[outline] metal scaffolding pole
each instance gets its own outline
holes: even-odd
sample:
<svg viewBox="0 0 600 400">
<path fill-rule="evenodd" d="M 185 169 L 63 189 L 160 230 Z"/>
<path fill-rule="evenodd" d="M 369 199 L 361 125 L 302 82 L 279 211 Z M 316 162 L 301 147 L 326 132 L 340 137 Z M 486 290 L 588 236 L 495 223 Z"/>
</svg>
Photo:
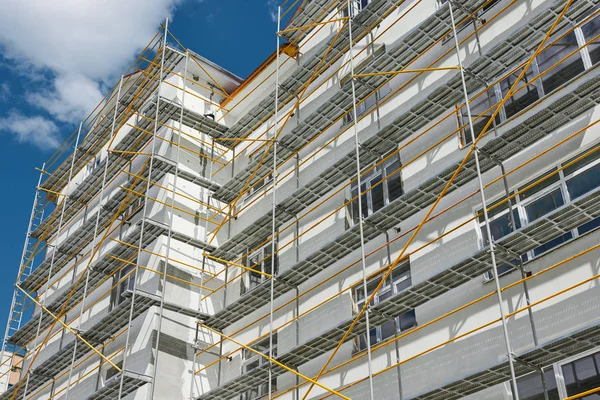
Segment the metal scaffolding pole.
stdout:
<svg viewBox="0 0 600 400">
<path fill-rule="evenodd" d="M 133 281 L 133 292 L 131 296 L 131 302 L 125 344 L 123 352 L 123 360 L 117 400 L 121 400 L 122 396 L 126 367 L 126 363 L 128 356 L 127 352 L 129 348 L 129 342 L 131 334 L 131 328 L 137 288 L 140 265 L 140 260 L 142 252 L 146 214 L 148 210 L 148 194 L 152 184 L 152 173 L 154 157 L 156 149 L 157 135 L 160 107 L 161 89 L 162 83 L 168 32 L 168 19 L 167 17 L 164 28 L 161 59 L 156 96 L 156 107 L 155 118 L 152 137 L 152 149 L 149 158 L 148 176 L 141 217 L 140 236 L 137 255 L 134 272 L 132 277 Z"/>
<path fill-rule="evenodd" d="M 54 248 L 51 257 L 50 265 L 48 271 L 47 284 L 49 290 L 56 253 L 58 253 L 60 245 L 60 237 L 64 220 L 64 214 L 69 194 L 75 160 L 83 123 L 82 121 L 79 125 L 73 152 L 68 178 L 67 185 L 64 193 L 57 230 Z M 47 289 L 46 292 L 41 302 L 40 314 L 36 331 L 35 339 L 33 348 L 35 349 L 38 344 L 38 340 L 40 332 L 42 319 L 44 312 L 42 308 L 45 307 L 49 292 Z M 26 399 L 30 374 L 28 374 L 26 380 L 23 395 L 23 399 Z"/>
<path fill-rule="evenodd" d="M 31 271 L 32 268 L 33 258 L 31 263 L 27 263 L 28 257 L 31 233 L 39 224 L 33 224 L 36 220 L 41 222 L 43 219 L 43 207 L 37 211 L 43 195 L 39 189 L 45 168 L 45 162 L 41 168 L 35 193 L 25 240 L 22 252 L 21 260 L 17 278 L 16 286 L 25 280 Z M 11 301 L 11 305 L 2 345 L 2 349 L 0 355 L 0 363 L 4 364 L 4 358 L 6 354 L 6 348 L 8 344 L 8 340 L 11 335 L 11 330 L 17 331 L 21 328 L 22 314 L 23 316 L 25 298 L 22 292 L 15 287 Z M 11 352 L 10 361 L 8 364 L 7 371 L 11 370 L 13 366 L 14 356 L 14 351 Z M 6 373 L 7 384 L 10 377 L 10 373 Z M 16 326 L 12 325 L 16 322 Z"/>
<path fill-rule="evenodd" d="M 275 111 L 274 132 L 273 155 L 272 201 L 272 209 L 271 256 L 270 299 L 269 326 L 269 349 L 268 390 L 268 399 L 272 400 L 272 374 L 274 353 L 273 350 L 273 332 L 274 294 L 275 266 L 276 251 L 275 246 L 276 214 L 276 195 L 277 173 L 277 143 L 278 121 L 279 85 L 279 74 L 280 38 L 279 34 L 281 25 L 281 8 L 279 5 L 278 12 L 276 39 L 276 75 L 275 98 Z"/>
<path fill-rule="evenodd" d="M 155 346 L 156 350 L 155 363 L 151 385 L 150 395 L 150 399 L 154 399 L 156 377 L 157 375 L 159 355 L 159 346 L 164 308 L 164 304 L 167 282 L 167 269 L 170 257 L 170 253 L 175 205 L 175 200 L 177 192 L 177 188 L 179 169 L 181 142 L 181 137 L 183 129 L 183 119 L 185 103 L 186 82 L 189 54 L 186 50 L 184 70 L 184 77 L 182 85 L 182 90 L 181 106 L 178 124 L 180 132 L 178 136 L 173 185 L 173 196 L 169 213 L 170 217 L 169 221 L 163 273 L 162 280 L 162 290 L 160 303 L 158 325 Z"/>
<path fill-rule="evenodd" d="M 498 275 L 495 254 L 495 248 L 489 224 L 489 218 L 487 210 L 487 204 L 484 192 L 484 188 L 479 161 L 478 150 L 470 108 L 468 94 L 461 57 L 455 22 L 453 13 L 452 0 L 448 4 L 456 53 L 464 95 L 465 103 L 474 150 L 473 152 L 476 166 L 479 188 L 482 204 L 487 236 L 489 241 L 492 269 L 501 319 L 504 338 L 510 370 L 513 390 L 512 396 L 514 400 L 519 400 L 513 357 L 505 315 L 501 288 Z"/>
<path fill-rule="evenodd" d="M 99 222 L 100 212 L 102 205 L 104 191 L 105 187 L 107 170 L 109 162 L 108 158 L 110 153 L 108 145 L 106 153 L 106 159 L 101 188 L 99 195 L 98 207 L 98 211 L 95 223 L 93 242 L 92 249 L 94 248 L 98 232 L 97 233 Z M 110 136 L 113 137 L 115 129 L 116 121 L 123 82 L 123 76 L 121 76 L 116 97 Z M 90 269 L 86 267 L 86 277 L 80 311 L 79 320 L 79 328 L 81 325 L 81 321 L 85 307 L 85 302 L 87 295 L 89 280 L 89 273 Z M 65 400 L 68 400 L 71 386 L 72 373 L 76 357 L 77 346 L 74 346 L 67 383 L 67 388 L 65 396 Z M 75 279 L 75 267 L 74 272 L 73 279 Z M 100 363 L 103 361 L 100 358 Z"/>
<path fill-rule="evenodd" d="M 363 222 L 362 185 L 361 180 L 360 147 L 357 123 L 358 115 L 356 101 L 356 87 L 353 54 L 353 45 L 352 24 L 354 12 L 351 0 L 347 0 L 347 4 L 349 17 L 348 21 L 349 37 L 349 60 L 351 76 L 352 99 L 353 111 L 353 120 L 354 142 L 356 162 L 357 180 L 358 214 L 358 220 L 360 236 L 361 261 L 362 269 L 363 291 L 365 302 L 367 301 L 368 297 L 365 246 Z M 374 400 L 374 393 L 370 331 L 370 311 L 367 304 L 365 312 L 367 355 L 370 400 Z"/>
</svg>

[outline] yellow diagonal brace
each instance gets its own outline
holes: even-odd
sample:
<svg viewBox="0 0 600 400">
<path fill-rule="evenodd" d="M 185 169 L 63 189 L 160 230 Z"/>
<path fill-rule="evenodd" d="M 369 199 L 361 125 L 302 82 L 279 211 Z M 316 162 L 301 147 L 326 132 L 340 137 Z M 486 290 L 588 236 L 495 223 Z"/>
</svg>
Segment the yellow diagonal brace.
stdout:
<svg viewBox="0 0 600 400">
<path fill-rule="evenodd" d="M 287 371 L 292 373 L 299 377 L 316 385 L 327 391 L 340 397 L 347 400 L 351 400 L 350 398 L 304 375 L 299 372 L 264 354 L 252 348 L 241 343 L 230 337 L 207 326 L 201 323 L 197 324 L 220 336 L 236 344 L 241 347 L 258 355 L 279 366 Z"/>
<path fill-rule="evenodd" d="M 216 257 L 210 255 L 204 252 L 203 256 L 220 262 L 233 265 L 244 269 L 250 272 L 258 273 L 264 276 L 270 277 L 271 279 L 272 275 L 258 270 L 253 269 L 250 267 L 245 266 L 242 264 L 230 261 Z"/>
<path fill-rule="evenodd" d="M 62 325 L 74 335 L 82 342 L 103 359 L 107 362 L 119 372 L 122 372 L 122 370 L 93 346 L 82 337 L 74 330 L 65 323 L 39 302 L 23 289 L 18 285 L 14 285 L 22 292 L 31 300 L 43 310 L 45 311 L 53 318 Z"/>
</svg>

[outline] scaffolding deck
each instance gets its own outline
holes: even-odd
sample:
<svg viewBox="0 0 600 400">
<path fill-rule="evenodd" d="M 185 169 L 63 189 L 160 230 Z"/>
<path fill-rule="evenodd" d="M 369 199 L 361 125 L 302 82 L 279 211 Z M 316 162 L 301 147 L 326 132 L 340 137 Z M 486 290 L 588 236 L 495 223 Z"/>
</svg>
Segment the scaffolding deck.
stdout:
<svg viewBox="0 0 600 400">
<path fill-rule="evenodd" d="M 147 133 L 152 131 L 153 121 L 156 110 L 155 102 L 151 102 L 145 109 L 143 114 L 148 118 L 138 118 L 135 127 L 131 127 L 127 135 L 113 148 L 114 152 L 109 153 L 107 158 L 103 159 L 79 185 L 73 191 L 68 197 L 63 218 L 67 221 L 76 214 L 92 200 L 101 187 L 106 163 L 108 162 L 109 166 L 105 180 L 108 182 L 123 169 L 152 138 L 152 135 Z M 207 134 L 212 131 L 211 125 L 217 124 L 211 119 L 184 108 L 183 122 Z M 159 116 L 159 124 L 167 124 L 170 119 L 179 118 L 181 107 L 177 103 L 161 97 Z M 50 217 L 44 220 L 32 233 L 32 237 L 38 238 L 43 235 L 46 239 L 55 235 L 59 225 Z M 217 190 L 220 186 L 203 177 L 196 182 L 212 190 Z M 226 128 L 218 125 L 222 127 L 221 131 L 225 132 Z"/>
<path fill-rule="evenodd" d="M 129 116 L 122 113 L 135 101 L 134 109 L 139 109 L 146 100 L 149 94 L 155 91 L 158 87 L 157 79 L 148 78 L 159 74 L 160 69 L 159 65 L 150 64 L 147 68 L 147 73 L 144 78 L 140 80 L 136 79 L 133 85 L 123 90 L 117 109 L 117 126 L 121 123 L 125 123 L 124 118 Z M 93 158 L 97 152 L 105 146 L 111 138 L 106 132 L 110 132 L 113 119 L 108 117 L 100 118 L 98 115 L 99 120 L 95 126 L 89 131 L 78 147 L 75 157 L 74 170 L 79 170 Z M 73 154 L 69 154 L 47 179 L 42 183 L 41 187 L 46 190 L 50 190 L 59 193 L 66 184 L 64 178 L 68 175 L 73 158 Z M 167 46 L 167 52 L 165 56 L 165 67 L 172 70 L 175 66 L 183 60 L 183 55 Z M 140 95 L 137 93 L 141 90 Z M 109 114 L 113 115 L 114 111 Z"/>
<path fill-rule="evenodd" d="M 600 103 L 600 68 L 593 68 L 579 77 L 575 88 L 511 129 L 490 140 L 481 149 L 499 161 L 505 161 L 526 147 L 551 134 L 556 127 L 578 117 L 594 106 Z M 408 218 L 433 204 L 439 194 L 458 166 L 457 162 L 412 190 L 407 192 L 375 213 L 366 218 L 363 226 L 365 242 L 379 236 L 383 230 L 389 230 Z M 281 274 L 275 281 L 275 295 L 292 289 L 282 281 L 292 285 L 299 285 L 353 251 L 360 247 L 360 234 L 358 226 L 354 226 L 316 251 Z M 217 329 L 222 329 L 243 317 L 248 312 L 269 302 L 269 281 L 258 286 L 252 291 L 210 318 L 207 324 Z M 455 180 L 448 193 L 476 178 L 475 159 L 472 155 Z M 497 167 L 494 161 L 487 158 L 481 158 L 481 172 L 485 172 Z M 220 254 L 221 248 L 214 253 Z"/>
<path fill-rule="evenodd" d="M 295 101 L 296 94 L 301 92 L 319 65 L 323 66 L 332 64 L 343 56 L 349 44 L 348 26 L 345 26 L 341 34 L 332 33 L 324 40 L 322 45 L 316 46 L 305 54 L 289 77 L 283 78 L 280 84 L 278 103 L 283 104 L 290 101 Z M 236 138 L 244 137 L 250 131 L 255 128 L 267 117 L 272 114 L 275 107 L 275 89 L 227 130 L 229 137 Z M 368 5 L 365 10 L 355 17 L 353 33 L 355 40 L 368 32 L 367 28 L 379 19 L 395 2 L 391 0 L 375 0 Z M 316 134 L 316 128 L 308 127 L 304 123 L 303 128 L 295 129 L 294 134 L 283 136 L 282 143 L 286 145 L 278 148 L 283 158 L 288 154 L 287 146 L 296 146 L 300 143 L 305 143 L 306 138 Z M 344 102 L 348 110 L 349 104 L 350 85 L 345 85 L 343 100 L 338 93 L 336 98 L 338 103 Z M 342 113 L 341 105 L 337 103 L 327 111 Z M 436 17 L 432 17 L 430 22 L 435 25 L 430 25 L 429 30 L 433 29 L 439 22 Z M 226 198 L 226 194 L 220 193 L 214 197 L 221 200 Z M 384 81 L 383 77 L 371 78 L 371 82 Z M 222 143 L 232 146 L 241 143 L 230 141 Z M 481 2 L 484 0 L 466 0 L 470 3 Z M 363 96 L 367 90 L 364 86 L 360 91 Z M 311 118 L 312 122 L 317 123 L 317 118 Z M 441 33 L 441 27 L 435 29 Z M 368 73 L 376 70 L 367 69 Z M 264 165 L 269 165 L 267 160 Z M 456 11 L 461 15 L 462 11 Z M 248 170 L 245 174 L 249 176 Z M 324 114 L 332 114 L 328 112 Z"/>
<path fill-rule="evenodd" d="M 77 249 L 84 247 L 93 238 L 97 215 L 100 211 L 98 226 L 102 227 L 111 219 L 122 204 L 130 191 L 139 192 L 144 191 L 147 182 L 139 179 L 134 186 L 135 179 L 131 179 L 124 186 L 114 193 L 110 199 L 102 206 L 100 210 L 88 216 L 86 221 L 76 230 L 59 246 L 58 252 L 52 264 L 52 253 L 48 254 L 45 259 L 27 278 L 22 284 L 23 289 L 33 291 L 60 271 L 73 257 L 73 252 Z M 167 174 L 175 172 L 176 164 L 163 156 L 155 155 L 153 164 L 152 181 L 158 181 Z M 219 186 L 204 178 L 191 172 L 179 170 L 178 177 L 197 184 L 213 189 Z M 149 169 L 147 166 L 139 175 L 144 179 L 148 179 Z M 49 270 L 52 265 L 52 271 Z"/>
<path fill-rule="evenodd" d="M 135 263 L 139 245 L 142 221 L 138 221 L 133 229 L 121 243 L 117 243 L 114 247 L 90 266 L 90 274 L 88 280 L 88 294 L 96 289 L 121 266 L 122 262 L 114 258 L 125 260 L 131 259 Z M 81 279 L 80 283 L 75 287 L 76 280 L 72 285 L 62 288 L 58 296 L 46 307 L 51 311 L 58 314 L 70 295 L 70 304 L 77 304 L 83 297 L 85 290 L 85 279 Z M 39 321 L 39 314 L 37 314 L 18 331 L 9 338 L 9 343 L 24 346 L 35 338 Z M 156 240 L 159 236 L 168 234 L 168 226 L 146 217 L 144 228 L 144 238 L 142 242 L 142 249 Z M 214 248 L 198 240 L 176 232 L 172 231 L 172 238 L 182 242 L 190 244 L 196 247 L 210 251 Z M 43 311 L 40 332 L 52 324 L 53 318 Z"/>
<path fill-rule="evenodd" d="M 32 393 L 66 369 L 70 367 L 73 356 L 74 347 L 78 346 L 75 351 L 74 366 L 91 352 L 90 348 L 74 337 L 73 340 L 32 370 L 28 386 L 28 393 Z M 104 317 L 87 329 L 84 325 L 81 335 L 86 341 L 95 346 L 101 345 L 111 338 L 128 325 L 131 307 L 132 290 L 128 290 L 122 295 L 126 298 Z M 160 306 L 161 300 L 160 296 L 137 290 L 132 315 L 133 320 L 147 311 L 154 306 Z M 165 309 L 197 319 L 205 319 L 206 315 L 190 309 L 165 302 L 163 305 Z M 9 398 L 0 395 L 0 399 Z"/>
<path fill-rule="evenodd" d="M 516 254 L 521 254 L 534 249 L 540 245 L 600 216 L 600 187 L 597 190 L 582 196 L 528 225 L 500 239 L 497 243 L 502 250 L 496 253 L 498 263 L 511 263 Z M 481 276 L 492 269 L 491 256 L 488 246 L 462 261 L 420 283 L 415 284 L 387 300 L 372 307 L 369 317 L 372 326 L 380 325 L 390 320 L 389 316 L 398 316 L 457 287 L 470 280 Z M 297 367 L 326 353 L 336 347 L 352 324 L 354 317 L 277 357 L 278 361 L 290 367 Z M 251 372 L 234 379 L 218 388 L 204 394 L 197 399 L 228 399 L 233 395 L 242 393 L 245 384 L 250 381 L 255 385 L 269 381 L 262 371 Z M 367 331 L 364 317 L 355 326 L 345 341 L 350 341 Z M 497 382 L 482 382 L 476 386 L 483 390 L 485 383 L 492 385 Z M 501 380 L 504 381 L 510 379 L 510 373 Z M 579 349 L 572 348 L 573 354 L 577 354 Z"/>
<path fill-rule="evenodd" d="M 120 392 L 122 397 L 126 396 L 148 383 L 152 381 L 151 377 L 126 371 L 124 373 L 122 389 L 120 384 L 121 378 L 121 373 L 114 376 L 101 388 L 91 396 L 86 399 L 91 400 L 103 400 L 101 399 L 112 400 L 118 397 Z"/>
<path fill-rule="evenodd" d="M 379 136 L 385 143 L 375 143 L 373 139 L 363 144 L 363 153 L 370 152 L 370 159 L 375 159 L 378 155 L 386 154 L 403 139 L 461 102 L 464 95 L 462 91 L 460 74 L 456 73 L 444 85 L 440 85 L 425 101 L 411 109 L 379 132 Z M 419 25 L 397 41 L 397 45 L 374 58 L 356 74 L 401 70 L 411 63 L 425 50 L 447 34 L 450 29 L 448 6 L 441 8 Z M 544 30 L 552 24 L 554 16 L 561 12 L 562 3 L 544 10 L 526 26 L 511 37 L 511 51 L 507 51 L 506 42 L 498 45 L 484 57 L 471 64 L 470 69 L 485 81 L 493 79 L 495 75 L 526 55 L 544 36 Z M 352 90 L 349 79 L 338 91 L 330 91 L 329 99 L 319 99 L 324 104 L 302 121 L 289 133 L 279 138 L 278 160 L 285 160 L 337 120 L 346 112 L 352 109 Z M 256 160 L 214 193 L 213 198 L 226 203 L 233 201 L 239 194 L 260 161 Z M 356 86 L 356 98 L 359 102 L 389 78 L 385 76 L 360 77 Z M 253 185 L 271 173 L 273 151 L 271 149 L 248 186 Z M 590 8 L 592 2 L 583 1 L 573 5 L 569 11 L 569 17 L 579 15 Z M 468 92 L 473 93 L 482 87 L 482 81 L 468 76 L 467 83 Z M 485 1 L 468 0 L 463 7 L 475 9 Z M 320 181 L 320 191 L 313 186 L 311 190 L 320 195 L 324 186 L 332 188 L 328 181 Z M 468 14 L 461 8 L 455 11 L 458 20 L 466 18 Z M 355 19 L 359 18 L 377 2 L 372 2 Z"/>
</svg>

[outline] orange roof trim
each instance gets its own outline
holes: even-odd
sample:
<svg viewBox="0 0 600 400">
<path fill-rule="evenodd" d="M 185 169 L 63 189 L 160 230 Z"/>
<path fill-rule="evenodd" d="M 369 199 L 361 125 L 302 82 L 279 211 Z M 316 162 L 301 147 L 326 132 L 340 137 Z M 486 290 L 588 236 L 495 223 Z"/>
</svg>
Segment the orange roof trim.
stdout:
<svg viewBox="0 0 600 400">
<path fill-rule="evenodd" d="M 221 102 L 221 106 L 224 107 L 229 103 L 230 99 L 234 97 L 247 87 L 249 85 L 272 63 L 276 60 L 277 55 L 277 51 L 271 54 L 267 59 L 244 80 L 228 97 Z M 280 46 L 279 50 L 279 54 L 285 54 L 292 58 L 296 58 L 298 54 L 299 50 L 298 46 L 294 44 L 290 43 L 285 43 Z"/>
</svg>

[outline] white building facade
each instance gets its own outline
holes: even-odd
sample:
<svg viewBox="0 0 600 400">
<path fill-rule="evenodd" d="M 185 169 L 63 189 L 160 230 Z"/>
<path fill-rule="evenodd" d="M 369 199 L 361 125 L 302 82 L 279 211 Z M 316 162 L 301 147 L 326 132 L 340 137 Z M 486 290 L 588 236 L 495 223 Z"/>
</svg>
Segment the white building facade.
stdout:
<svg viewBox="0 0 600 400">
<path fill-rule="evenodd" d="M 3 350 L 25 355 L 20 379 L 0 398 L 47 399 L 322 399 L 590 399 L 600 396 L 600 230 L 600 105 L 600 7 L 597 0 L 467 0 L 453 1 L 415 0 L 306 0 L 297 5 L 279 32 L 279 49 L 245 80 L 175 44 L 166 30 L 157 36 L 134 69 L 123 76 L 95 114 L 68 141 L 63 154 L 48 161 L 36 196 Z"/>
</svg>

